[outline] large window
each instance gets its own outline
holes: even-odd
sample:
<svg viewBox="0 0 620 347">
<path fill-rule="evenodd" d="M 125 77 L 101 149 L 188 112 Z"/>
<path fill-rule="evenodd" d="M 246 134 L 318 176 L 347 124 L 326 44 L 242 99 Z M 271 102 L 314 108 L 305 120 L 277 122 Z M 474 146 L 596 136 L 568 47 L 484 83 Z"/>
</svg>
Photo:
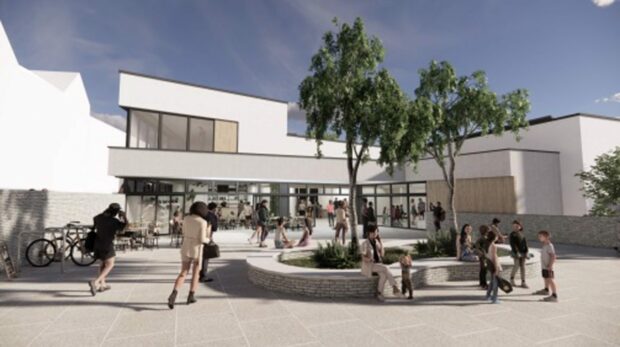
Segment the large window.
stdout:
<svg viewBox="0 0 620 347">
<path fill-rule="evenodd" d="M 151 148 L 156 149 L 158 146 L 158 137 L 159 115 L 156 113 L 132 110 L 131 115 L 129 147 L 136 148 Z"/>
<path fill-rule="evenodd" d="M 208 152 L 221 152 L 234 153 L 238 152 L 238 122 L 202 118 L 190 116 L 168 114 L 138 110 L 130 110 L 128 139 L 127 143 L 129 148 L 139 148 L 173 150 Z"/>
<path fill-rule="evenodd" d="M 214 148 L 214 121 L 212 120 L 192 118 L 190 120 L 190 140 L 189 151 L 206 151 L 211 152 Z"/>
<path fill-rule="evenodd" d="M 187 118 L 185 117 L 168 115 L 162 115 L 161 126 L 161 149 L 184 150 L 187 148 Z"/>
</svg>

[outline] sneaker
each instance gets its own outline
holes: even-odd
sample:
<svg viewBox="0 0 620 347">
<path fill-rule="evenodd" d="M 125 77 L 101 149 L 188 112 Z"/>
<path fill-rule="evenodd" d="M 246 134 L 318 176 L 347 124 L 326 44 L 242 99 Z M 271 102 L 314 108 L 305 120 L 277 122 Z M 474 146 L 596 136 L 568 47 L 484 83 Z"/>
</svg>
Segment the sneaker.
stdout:
<svg viewBox="0 0 620 347">
<path fill-rule="evenodd" d="M 98 288 L 98 292 L 103 292 L 111 289 L 111 286 L 106 284 L 106 285 L 101 286 Z"/>
<path fill-rule="evenodd" d="M 502 302 L 498 299 L 494 299 L 496 300 L 492 300 L 491 303 L 492 304 L 499 304 Z"/>
<path fill-rule="evenodd" d="M 528 283 L 522 282 L 521 287 L 525 289 L 529 289 L 530 287 L 526 284 Z"/>
<path fill-rule="evenodd" d="M 532 295 L 549 295 L 549 291 L 545 289 L 540 289 L 542 290 L 539 290 L 533 293 Z"/>
<path fill-rule="evenodd" d="M 514 287 L 516 287 L 516 283 L 515 283 L 514 279 L 510 279 L 510 284 Z"/>
<path fill-rule="evenodd" d="M 269 247 L 265 244 L 260 244 L 259 246 L 260 248 L 264 248 Z"/>
<path fill-rule="evenodd" d="M 382 302 L 386 301 L 385 300 L 384 296 L 380 293 L 378 293 L 374 296 L 376 297 L 378 301 Z"/>
<path fill-rule="evenodd" d="M 400 290 L 396 287 L 393 287 L 393 292 L 394 296 L 399 298 L 403 296 L 403 295 Z"/>
<path fill-rule="evenodd" d="M 547 302 L 552 302 L 556 303 L 558 302 L 558 298 L 552 295 L 547 297 L 546 297 L 542 299 L 542 301 Z"/>
</svg>

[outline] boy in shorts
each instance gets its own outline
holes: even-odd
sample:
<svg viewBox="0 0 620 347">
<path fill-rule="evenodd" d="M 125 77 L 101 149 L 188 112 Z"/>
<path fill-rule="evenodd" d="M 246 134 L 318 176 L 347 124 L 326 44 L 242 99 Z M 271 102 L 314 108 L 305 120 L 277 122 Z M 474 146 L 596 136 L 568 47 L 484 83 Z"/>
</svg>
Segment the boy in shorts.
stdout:
<svg viewBox="0 0 620 347">
<path fill-rule="evenodd" d="M 554 272 L 553 267 L 556 260 L 556 256 L 554 247 L 550 240 L 551 235 L 547 230 L 538 231 L 538 239 L 543 245 L 541 249 L 541 258 L 542 276 L 544 280 L 545 288 L 534 293 L 534 295 L 549 295 L 551 289 L 551 295 L 542 299 L 542 301 L 549 302 L 558 302 L 557 291 L 557 287 L 554 280 Z"/>
</svg>

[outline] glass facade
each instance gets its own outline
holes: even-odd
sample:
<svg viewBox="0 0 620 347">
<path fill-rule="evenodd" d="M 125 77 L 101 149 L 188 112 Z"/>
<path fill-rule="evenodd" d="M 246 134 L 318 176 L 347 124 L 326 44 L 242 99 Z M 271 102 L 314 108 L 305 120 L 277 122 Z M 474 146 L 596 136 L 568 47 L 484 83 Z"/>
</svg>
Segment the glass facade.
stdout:
<svg viewBox="0 0 620 347">
<path fill-rule="evenodd" d="M 262 200 L 268 201 L 270 211 L 273 216 L 284 216 L 288 217 L 304 215 L 317 219 L 327 218 L 326 207 L 329 201 L 348 199 L 348 185 L 337 185 L 245 182 L 229 181 L 165 180 L 147 179 L 125 179 L 123 183 L 124 191 L 127 196 L 126 208 L 130 222 L 155 223 L 159 226 L 162 233 L 167 233 L 170 220 L 175 211 L 187 211 L 194 201 L 214 202 L 221 206 L 226 203 L 224 213 L 226 218 L 236 218 L 241 203 L 249 203 L 254 206 Z M 425 183 L 396 184 L 364 185 L 358 186 L 358 199 L 365 198 L 374 204 L 379 225 L 401 228 L 412 228 L 425 229 L 424 215 L 419 213 L 418 206 L 426 208 Z M 408 189 L 415 184 L 415 191 Z"/>
<path fill-rule="evenodd" d="M 238 126 L 236 122 L 181 115 L 174 115 L 149 111 L 130 109 L 128 115 L 128 127 L 127 144 L 128 148 L 137 148 L 186 151 L 236 153 L 238 150 L 237 146 L 238 138 Z"/>
</svg>

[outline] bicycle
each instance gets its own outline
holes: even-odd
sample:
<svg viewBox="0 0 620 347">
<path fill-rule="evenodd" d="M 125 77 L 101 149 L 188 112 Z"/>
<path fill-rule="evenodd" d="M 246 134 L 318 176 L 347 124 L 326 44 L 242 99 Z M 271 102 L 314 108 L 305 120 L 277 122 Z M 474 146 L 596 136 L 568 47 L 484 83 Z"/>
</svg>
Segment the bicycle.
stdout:
<svg viewBox="0 0 620 347">
<path fill-rule="evenodd" d="M 62 256 L 66 260 L 70 258 L 77 266 L 88 266 L 96 261 L 93 253 L 86 250 L 85 245 L 85 238 L 86 230 L 91 227 L 74 224 L 67 224 L 68 231 L 64 240 L 64 249 L 63 246 L 63 236 L 56 237 L 56 233 L 60 232 L 62 236 L 64 230 L 57 228 L 50 228 L 45 231 L 52 233 L 52 241 L 44 237 L 31 242 L 26 249 L 26 259 L 29 264 L 34 267 L 44 267 L 48 266 L 54 261 L 60 261 Z"/>
</svg>

